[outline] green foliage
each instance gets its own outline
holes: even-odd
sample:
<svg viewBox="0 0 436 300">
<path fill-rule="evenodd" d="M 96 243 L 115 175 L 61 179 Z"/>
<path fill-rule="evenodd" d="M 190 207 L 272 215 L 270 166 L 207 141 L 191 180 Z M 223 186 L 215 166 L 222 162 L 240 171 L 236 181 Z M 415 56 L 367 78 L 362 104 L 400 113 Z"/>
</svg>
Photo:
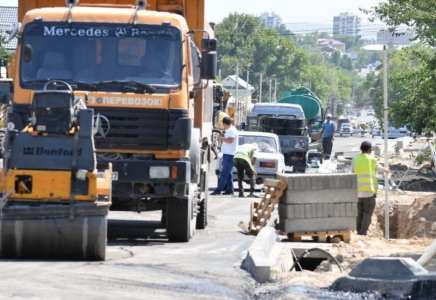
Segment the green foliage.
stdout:
<svg viewBox="0 0 436 300">
<path fill-rule="evenodd" d="M 371 16 L 371 20 L 373 21 L 378 19 L 388 25 L 388 31 L 398 35 L 400 35 L 394 31 L 401 25 L 405 25 L 413 28 L 415 35 L 415 39 L 425 43 L 433 47 L 436 46 L 436 28 L 434 25 L 434 17 L 436 13 L 436 0 L 430 0 L 420 1 L 412 0 L 390 0 L 389 2 L 381 3 L 377 6 L 373 7 L 369 10 L 361 10 Z"/>
<path fill-rule="evenodd" d="M 363 41 L 361 36 L 360 35 L 356 36 L 338 35 L 334 35 L 334 37 L 333 38 L 345 44 L 345 50 L 348 51 L 355 48 L 359 48 L 363 46 Z"/>
<path fill-rule="evenodd" d="M 307 86 L 320 98 L 324 105 L 328 103 L 346 103 L 350 100 L 353 63 L 347 56 L 344 63 L 340 65 L 341 56 L 338 51 L 339 61 L 334 67 L 330 62 L 328 55 L 319 52 L 315 41 L 320 38 L 329 38 L 327 33 L 315 33 L 304 36 L 293 35 L 285 26 L 274 29 L 269 29 L 259 22 L 258 18 L 252 15 L 232 13 L 215 27 L 215 34 L 218 40 L 218 51 L 222 64 L 222 78 L 235 74 L 235 65 L 239 65 L 241 71 L 239 75 L 245 79 L 247 69 L 256 73 L 264 73 L 264 79 L 274 77 L 278 78 L 278 98 L 280 98 L 284 91 L 289 91 L 300 86 Z M 269 92 L 269 80 L 263 80 L 263 99 Z M 259 80 L 251 75 L 250 83 L 258 90 Z"/>
<path fill-rule="evenodd" d="M 341 62 L 341 55 L 340 51 L 334 51 L 331 56 L 330 59 L 331 63 L 337 66 L 339 66 Z"/>
<path fill-rule="evenodd" d="M 341 59 L 339 66 L 344 69 L 350 71 L 354 70 L 353 69 L 353 63 L 350 57 L 346 55 L 344 55 Z"/>
<path fill-rule="evenodd" d="M 7 59 L 11 56 L 12 56 L 14 52 L 9 51 L 5 48 L 2 46 L 1 47 L 1 57 L 0 66 L 6 66 L 7 64 Z M 1 40 L 1 45 L 3 45 L 6 43 L 7 39 L 4 37 L 2 37 Z"/>
<path fill-rule="evenodd" d="M 436 44 L 436 30 L 434 18 L 436 11 L 436 0 L 417 1 L 411 0 L 391 0 L 387 2 L 363 11 L 372 16 L 373 20 L 380 20 L 389 26 L 388 31 L 398 35 L 395 31 L 403 24 L 414 30 L 415 40 L 419 40 L 422 44 L 395 52 L 389 52 L 388 82 L 389 118 L 394 126 L 402 126 L 408 123 L 416 133 L 428 133 L 436 130 L 436 108 L 434 104 L 436 100 L 436 87 L 434 83 L 436 79 L 436 55 L 434 51 Z"/>
<path fill-rule="evenodd" d="M 323 32 L 319 33 L 320 32 L 315 32 L 306 35 L 300 36 L 298 36 L 294 39 L 297 41 L 295 41 L 298 46 L 299 47 L 303 49 L 310 50 L 316 49 L 317 47 L 317 43 L 316 43 L 318 39 L 323 39 L 331 38 L 327 33 Z"/>
</svg>

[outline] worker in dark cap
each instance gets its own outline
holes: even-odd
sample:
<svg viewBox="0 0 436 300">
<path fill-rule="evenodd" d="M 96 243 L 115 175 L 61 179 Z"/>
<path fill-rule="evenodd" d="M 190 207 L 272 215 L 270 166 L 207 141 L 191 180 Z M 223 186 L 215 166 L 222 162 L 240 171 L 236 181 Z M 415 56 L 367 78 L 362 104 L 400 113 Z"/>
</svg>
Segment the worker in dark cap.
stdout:
<svg viewBox="0 0 436 300">
<path fill-rule="evenodd" d="M 236 152 L 237 147 L 238 143 L 238 132 L 236 128 L 232 125 L 232 120 L 228 117 L 224 117 L 222 121 L 225 132 L 224 136 L 220 136 L 216 139 L 222 142 L 221 147 L 221 151 L 223 155 L 222 162 L 223 160 L 223 165 L 220 177 L 218 187 L 210 195 L 220 195 L 226 185 L 225 195 L 234 196 L 233 175 L 232 171 L 234 164 L 233 158 Z"/>
<path fill-rule="evenodd" d="M 358 201 L 357 232 L 360 235 L 366 235 L 369 227 L 371 223 L 372 215 L 374 211 L 376 203 L 376 196 L 378 188 L 378 183 L 376 177 L 376 173 L 389 172 L 389 169 L 378 164 L 376 158 L 370 155 L 372 151 L 372 144 L 368 141 L 363 141 L 360 147 L 361 152 L 362 153 L 353 158 L 351 165 L 351 172 L 357 174 L 358 194 Z"/>
<path fill-rule="evenodd" d="M 336 125 L 332 120 L 331 122 L 332 116 L 329 112 L 326 117 L 326 121 L 323 123 L 321 132 L 320 133 L 320 137 L 322 137 L 322 141 L 323 155 L 324 153 L 326 159 L 330 159 L 330 158 L 332 151 L 334 138 L 336 129 Z"/>
</svg>

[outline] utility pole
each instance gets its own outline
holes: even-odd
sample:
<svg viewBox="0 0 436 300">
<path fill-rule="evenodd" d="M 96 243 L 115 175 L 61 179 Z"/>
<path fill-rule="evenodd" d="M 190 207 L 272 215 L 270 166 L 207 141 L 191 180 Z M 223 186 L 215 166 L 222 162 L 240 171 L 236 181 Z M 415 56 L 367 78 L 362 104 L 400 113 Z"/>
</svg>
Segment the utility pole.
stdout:
<svg viewBox="0 0 436 300">
<path fill-rule="evenodd" d="M 259 103 L 262 103 L 262 83 L 263 73 L 260 73 L 260 81 L 259 88 L 260 86 L 259 97 Z"/>
<path fill-rule="evenodd" d="M 387 87 L 387 48 L 384 44 L 383 51 L 383 78 L 384 88 L 383 92 L 384 104 L 384 118 L 383 122 L 384 128 L 384 167 L 388 169 L 388 109 L 388 103 L 387 96 L 388 98 Z M 384 172 L 384 176 L 385 204 L 385 238 L 388 239 L 390 238 L 389 227 L 389 182 L 388 175 Z"/>
<path fill-rule="evenodd" d="M 274 95 L 274 102 L 277 102 L 277 78 L 275 78 L 275 82 Z"/>
<path fill-rule="evenodd" d="M 239 110 L 240 110 L 239 106 L 238 95 L 239 77 L 239 64 L 237 64 L 236 67 L 236 75 L 235 82 L 236 86 L 235 97 L 235 111 L 237 115 L 237 122 L 239 125 L 240 117 Z M 236 125 L 238 124 L 233 124 Z"/>
<path fill-rule="evenodd" d="M 270 78 L 269 87 L 269 102 L 272 102 L 272 78 Z"/>
<path fill-rule="evenodd" d="M 247 70 L 247 78 L 246 83 L 247 81 L 246 93 L 246 97 L 248 100 L 249 96 L 249 92 L 248 90 L 249 82 L 249 70 Z"/>
<path fill-rule="evenodd" d="M 250 97 L 249 91 L 248 86 L 249 88 L 249 70 L 247 70 L 247 81 L 245 97 L 246 98 L 244 102 L 244 110 L 243 108 L 244 113 L 241 121 L 244 122 L 246 121 L 246 114 L 248 110 L 248 103 L 252 101 L 249 101 Z"/>
</svg>

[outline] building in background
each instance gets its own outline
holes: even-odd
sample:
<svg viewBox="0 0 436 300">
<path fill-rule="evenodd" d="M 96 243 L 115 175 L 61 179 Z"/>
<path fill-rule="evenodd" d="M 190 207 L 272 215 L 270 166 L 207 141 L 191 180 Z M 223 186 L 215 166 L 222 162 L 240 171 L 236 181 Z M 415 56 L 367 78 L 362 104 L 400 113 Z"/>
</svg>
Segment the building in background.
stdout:
<svg viewBox="0 0 436 300">
<path fill-rule="evenodd" d="M 255 92 L 255 88 L 240 77 L 236 80 L 236 75 L 233 75 L 226 77 L 222 82 L 223 87 L 233 95 L 234 97 L 243 99 L 251 101 L 251 95 Z M 236 81 L 238 81 L 238 94 L 236 94 Z"/>
<path fill-rule="evenodd" d="M 334 16 L 333 21 L 333 34 L 336 35 L 340 35 L 355 36 L 360 35 L 361 27 L 361 18 L 353 14 L 346 12 L 347 13 L 342 13 L 341 12 L 339 16 Z"/>
<path fill-rule="evenodd" d="M 410 45 L 411 41 L 410 40 L 414 37 L 414 33 L 412 32 L 404 32 L 404 34 L 397 36 L 391 34 L 393 33 L 385 32 L 378 32 L 377 35 L 377 44 L 388 45 Z"/>
<path fill-rule="evenodd" d="M 260 22 L 264 24 L 266 28 L 275 28 L 279 27 L 282 23 L 282 21 L 281 17 L 274 13 L 271 13 L 265 12 L 261 14 L 259 18 Z"/>
<path fill-rule="evenodd" d="M 6 6 L 0 6 L 0 36 L 4 38 L 8 38 L 9 36 L 9 32 L 13 29 L 14 25 L 18 22 L 18 7 Z M 13 38 L 9 43 L 6 43 L 1 45 L 10 51 L 15 51 L 17 46 L 17 38 Z"/>
</svg>

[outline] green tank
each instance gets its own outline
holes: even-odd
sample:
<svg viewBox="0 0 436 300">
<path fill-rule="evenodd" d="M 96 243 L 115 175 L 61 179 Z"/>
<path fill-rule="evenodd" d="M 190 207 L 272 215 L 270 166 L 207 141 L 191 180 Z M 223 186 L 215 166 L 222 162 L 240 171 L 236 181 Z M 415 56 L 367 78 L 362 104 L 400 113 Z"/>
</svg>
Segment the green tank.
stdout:
<svg viewBox="0 0 436 300">
<path fill-rule="evenodd" d="M 301 106 L 303 110 L 307 120 L 307 125 L 314 125 L 318 122 L 322 122 L 324 119 L 324 110 L 321 102 L 315 94 L 305 87 L 301 87 L 293 90 L 289 93 L 285 94 L 285 97 L 276 102 L 281 103 L 297 104 Z"/>
</svg>

